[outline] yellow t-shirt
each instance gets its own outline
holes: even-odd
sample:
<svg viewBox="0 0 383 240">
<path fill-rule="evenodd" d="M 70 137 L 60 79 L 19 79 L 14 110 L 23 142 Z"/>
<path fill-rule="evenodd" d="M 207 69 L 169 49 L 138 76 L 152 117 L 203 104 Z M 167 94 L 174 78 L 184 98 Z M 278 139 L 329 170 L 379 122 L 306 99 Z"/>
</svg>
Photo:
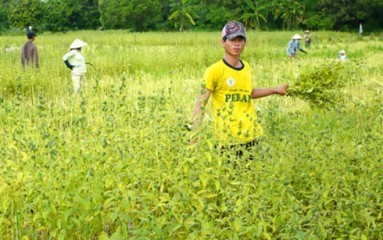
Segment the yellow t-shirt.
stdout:
<svg viewBox="0 0 383 240">
<path fill-rule="evenodd" d="M 257 118 L 252 99 L 251 94 L 253 88 L 251 80 L 251 73 L 249 65 L 247 62 L 242 61 L 242 67 L 237 69 L 230 66 L 223 60 L 220 61 L 212 65 L 205 71 L 204 78 L 205 85 L 208 90 L 212 91 L 213 105 L 214 126 L 215 132 L 222 142 L 229 145 L 248 142 L 253 140 L 260 136 L 263 132 L 261 127 L 257 122 Z"/>
</svg>

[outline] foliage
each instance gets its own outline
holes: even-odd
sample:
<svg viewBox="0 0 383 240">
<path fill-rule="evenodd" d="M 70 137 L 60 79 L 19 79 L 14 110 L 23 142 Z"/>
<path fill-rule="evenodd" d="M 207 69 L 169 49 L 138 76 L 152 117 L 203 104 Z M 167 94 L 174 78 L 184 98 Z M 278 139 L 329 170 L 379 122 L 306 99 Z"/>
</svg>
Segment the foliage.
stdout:
<svg viewBox="0 0 383 240">
<path fill-rule="evenodd" d="M 216 1 L 204 0 L 150 0 L 146 1 L 132 0 L 86 0 L 82 1 L 70 0 L 66 1 L 56 0 L 17 0 L 13 1 L 7 0 L 0 0 L 0 27 L 9 28 L 13 27 L 20 28 L 31 25 L 40 29 L 54 32 L 59 31 L 94 29 L 100 27 L 104 29 L 128 29 L 132 31 L 171 30 L 183 30 L 184 28 L 200 30 L 219 30 L 226 21 L 233 20 L 243 21 L 248 29 L 266 29 L 270 30 L 281 29 L 286 30 L 290 29 L 339 30 L 348 31 L 358 28 L 359 23 L 366 24 L 367 31 L 373 31 L 381 29 L 383 25 L 383 20 L 379 17 L 383 11 L 383 5 L 381 1 L 377 0 L 367 2 L 363 0 L 349 0 L 346 5 L 343 1 L 328 1 L 294 0 L 285 1 L 269 0 L 220 0 Z M 11 11 L 6 11 L 9 7 Z"/>
<path fill-rule="evenodd" d="M 303 21 L 305 22 L 303 22 L 308 29 L 317 30 L 333 29 L 334 22 L 332 18 L 328 16 L 319 15 L 315 15 L 313 16 L 308 18 Z"/>
<path fill-rule="evenodd" d="M 99 1 L 100 21 L 102 25 L 105 29 L 118 29 L 125 28 L 126 24 L 126 16 L 128 13 L 126 8 L 122 6 L 122 1 L 114 0 L 107 1 L 101 0 Z M 124 13 L 124 15 L 121 14 Z"/>
<path fill-rule="evenodd" d="M 345 65 L 341 62 L 336 62 L 330 61 L 330 62 L 314 67 L 314 69 L 302 74 L 298 78 L 289 89 L 288 94 L 289 96 L 298 97 L 309 102 L 312 107 L 327 108 L 332 108 L 341 105 L 344 101 L 344 94 L 342 90 L 343 87 L 350 83 L 348 80 L 352 78 L 346 74 Z"/>
<path fill-rule="evenodd" d="M 11 2 L 9 8 L 9 12 L 8 16 L 9 22 L 11 26 L 23 29 L 31 26 L 39 28 L 43 23 L 42 19 L 44 11 L 44 3 L 39 0 L 16 0 Z"/>
<path fill-rule="evenodd" d="M 195 16 L 196 15 L 193 11 L 191 7 L 191 0 L 182 0 L 179 2 L 174 2 L 170 5 L 172 13 L 171 14 L 167 19 L 175 21 L 175 26 L 179 26 L 179 31 L 183 33 L 185 25 L 189 21 L 192 25 L 196 25 L 194 20 L 193 15 Z"/>
<path fill-rule="evenodd" d="M 247 0 L 245 6 L 241 9 L 244 13 L 241 19 L 247 28 L 247 29 L 251 29 L 256 28 L 254 29 L 260 30 L 261 28 L 261 19 L 264 23 L 268 23 L 264 13 L 267 8 L 266 2 L 261 4 L 260 5 L 259 1 L 253 0 Z"/>
<path fill-rule="evenodd" d="M 274 19 L 281 19 L 283 23 L 282 28 L 285 30 L 289 30 L 293 27 L 295 26 L 299 26 L 303 21 L 303 16 L 305 9 L 305 5 L 301 4 L 299 1 L 295 1 L 293 0 L 291 1 L 282 1 L 272 4 L 275 8 L 274 15 Z"/>
<path fill-rule="evenodd" d="M 346 31 L 352 29 L 357 29 L 360 23 L 368 22 L 376 18 L 376 14 L 383 11 L 383 5 L 381 1 L 374 1 L 354 0 L 346 3 L 341 1 L 306 1 L 307 10 L 307 19 L 311 19 L 307 23 L 306 27 L 312 27 L 312 29 L 325 29 L 342 30 Z M 382 21 L 378 21 L 377 25 L 378 24 L 382 25 Z"/>
<path fill-rule="evenodd" d="M 94 29 L 100 26 L 99 19 L 98 4 L 98 0 L 89 0 L 85 1 L 71 0 L 67 1 L 55 0 L 50 0 L 45 3 L 45 12 L 50 13 L 45 15 L 44 22 L 45 22 L 44 29 L 49 31 L 58 32 L 73 30 Z"/>
<path fill-rule="evenodd" d="M 112 0 L 110 1 L 99 1 L 99 5 L 101 16 L 101 22 L 103 26 L 107 29 L 132 29 L 135 31 L 144 31 L 156 29 L 158 23 L 162 20 L 161 11 L 161 5 L 159 1 L 155 0 L 141 1 L 137 0 L 133 1 L 123 0 L 125 1 L 117 0 Z"/>
<path fill-rule="evenodd" d="M 226 22 L 230 20 L 236 19 L 240 19 L 241 13 L 242 13 L 241 9 L 234 8 L 232 4 L 223 4 L 216 6 L 211 2 L 206 4 L 205 9 L 206 9 L 204 13 L 205 18 L 204 25 L 207 29 L 216 30 L 223 27 Z"/>
<path fill-rule="evenodd" d="M 9 7 L 10 2 L 7 0 L 0 0 L 0 31 L 2 31 L 8 27 L 9 26 L 8 21 L 8 17 L 7 15 Z"/>
</svg>

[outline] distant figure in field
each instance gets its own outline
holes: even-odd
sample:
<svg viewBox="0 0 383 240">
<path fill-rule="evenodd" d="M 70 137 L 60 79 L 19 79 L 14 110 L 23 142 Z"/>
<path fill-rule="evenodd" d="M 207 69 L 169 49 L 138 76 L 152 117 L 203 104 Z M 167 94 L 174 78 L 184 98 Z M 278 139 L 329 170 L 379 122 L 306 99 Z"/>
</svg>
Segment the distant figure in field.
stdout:
<svg viewBox="0 0 383 240">
<path fill-rule="evenodd" d="M 22 48 L 21 59 L 22 66 L 24 69 L 28 65 L 32 66 L 32 68 L 39 68 L 39 59 L 38 50 L 37 46 L 33 43 L 37 35 L 34 31 L 31 30 L 27 32 L 27 34 L 28 42 L 25 43 Z"/>
<path fill-rule="evenodd" d="M 310 31 L 306 30 L 304 33 L 305 47 L 309 48 L 311 44 L 312 38 L 311 40 Z"/>
<path fill-rule="evenodd" d="M 345 50 L 341 50 L 338 55 L 338 60 L 344 61 L 348 59 L 347 58 Z"/>
<path fill-rule="evenodd" d="M 304 52 L 305 54 L 308 53 L 304 50 L 300 48 L 300 42 L 299 42 L 302 38 L 299 34 L 295 34 L 290 41 L 286 50 L 288 58 L 289 59 L 293 58 L 297 59 L 301 59 L 300 58 L 298 54 L 298 51 Z"/>
<path fill-rule="evenodd" d="M 81 52 L 81 49 L 86 46 L 87 46 L 87 43 L 79 39 L 75 39 L 71 45 L 70 46 L 70 51 L 63 56 L 63 60 L 68 68 L 71 69 L 72 80 L 73 84 L 74 92 L 76 94 L 78 94 L 83 87 L 84 87 L 86 79 L 85 74 L 87 70 L 86 65 L 85 59 Z"/>
</svg>

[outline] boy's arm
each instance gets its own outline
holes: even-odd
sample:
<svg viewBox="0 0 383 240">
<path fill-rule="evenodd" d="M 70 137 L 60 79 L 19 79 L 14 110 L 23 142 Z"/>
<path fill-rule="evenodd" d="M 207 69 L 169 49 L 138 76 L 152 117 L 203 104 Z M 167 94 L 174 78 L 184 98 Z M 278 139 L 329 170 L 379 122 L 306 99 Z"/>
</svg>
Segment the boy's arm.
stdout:
<svg viewBox="0 0 383 240">
<path fill-rule="evenodd" d="M 251 95 L 252 99 L 260 98 L 275 94 L 284 95 L 285 95 L 288 87 L 287 83 L 276 87 L 270 88 L 256 89 L 255 87 L 252 91 Z"/>
<path fill-rule="evenodd" d="M 193 129 L 194 131 L 198 129 L 201 123 L 205 107 L 210 97 L 211 93 L 211 91 L 207 89 L 201 92 L 201 93 L 197 98 L 193 113 Z"/>
</svg>

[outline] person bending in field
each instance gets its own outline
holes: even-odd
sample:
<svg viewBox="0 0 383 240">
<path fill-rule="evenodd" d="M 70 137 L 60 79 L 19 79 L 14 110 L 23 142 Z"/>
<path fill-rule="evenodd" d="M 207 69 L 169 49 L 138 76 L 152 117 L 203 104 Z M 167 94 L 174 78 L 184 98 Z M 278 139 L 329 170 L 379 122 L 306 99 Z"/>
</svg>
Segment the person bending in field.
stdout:
<svg viewBox="0 0 383 240">
<path fill-rule="evenodd" d="M 75 95 L 76 94 L 78 94 L 83 87 L 86 79 L 85 74 L 87 70 L 86 65 L 85 59 L 81 52 L 81 49 L 86 46 L 87 46 L 87 43 L 79 39 L 75 39 L 71 45 L 70 46 L 70 51 L 63 56 L 63 58 L 62 58 L 66 65 L 71 71 L 73 86 Z"/>
<path fill-rule="evenodd" d="M 27 65 L 33 66 L 31 67 L 33 68 L 39 68 L 39 57 L 38 50 L 37 46 L 32 42 L 34 42 L 37 35 L 34 31 L 31 30 L 27 32 L 27 36 L 28 40 L 23 46 L 22 48 L 21 59 L 21 63 L 24 70 Z"/>
<path fill-rule="evenodd" d="M 300 47 L 300 42 L 299 42 L 302 38 L 299 34 L 295 34 L 290 41 L 286 50 L 288 58 L 289 59 L 293 58 L 297 59 L 301 59 L 300 58 L 298 54 L 298 51 L 304 52 L 306 54 L 307 52 Z"/>
<path fill-rule="evenodd" d="M 257 122 L 257 118 L 252 99 L 256 99 L 274 94 L 284 95 L 289 85 L 285 84 L 276 87 L 259 89 L 252 86 L 250 64 L 240 59 L 246 44 L 246 36 L 243 24 L 235 21 L 230 21 L 223 27 L 222 34 L 221 44 L 225 51 L 224 57 L 220 60 L 206 69 L 203 79 L 203 88 L 197 99 L 193 113 L 193 131 L 196 131 L 200 126 L 205 107 L 210 97 L 213 99 L 213 107 L 214 127 L 215 133 L 224 149 L 236 149 L 236 155 L 240 157 L 244 151 L 249 151 L 252 160 L 251 151 L 252 147 L 256 145 L 258 139 L 263 133 L 262 128 Z M 197 143 L 197 138 L 191 140 L 191 144 Z"/>
</svg>

